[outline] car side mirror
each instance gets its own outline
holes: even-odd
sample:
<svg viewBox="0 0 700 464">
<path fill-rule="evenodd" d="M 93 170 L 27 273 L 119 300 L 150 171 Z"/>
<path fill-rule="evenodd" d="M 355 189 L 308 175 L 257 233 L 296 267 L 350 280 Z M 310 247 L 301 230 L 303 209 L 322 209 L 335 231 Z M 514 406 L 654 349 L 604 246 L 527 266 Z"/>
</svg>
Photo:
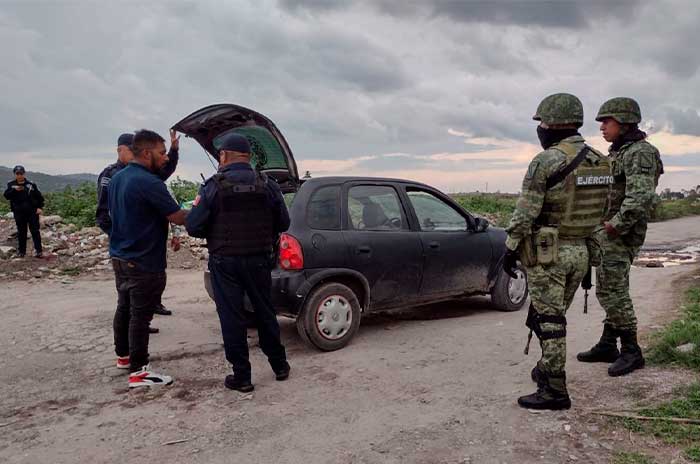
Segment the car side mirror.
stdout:
<svg viewBox="0 0 700 464">
<path fill-rule="evenodd" d="M 484 218 L 483 218 L 478 217 L 474 218 L 474 232 L 478 232 L 477 233 L 486 231 L 490 224 L 489 224 L 488 220 Z"/>
</svg>

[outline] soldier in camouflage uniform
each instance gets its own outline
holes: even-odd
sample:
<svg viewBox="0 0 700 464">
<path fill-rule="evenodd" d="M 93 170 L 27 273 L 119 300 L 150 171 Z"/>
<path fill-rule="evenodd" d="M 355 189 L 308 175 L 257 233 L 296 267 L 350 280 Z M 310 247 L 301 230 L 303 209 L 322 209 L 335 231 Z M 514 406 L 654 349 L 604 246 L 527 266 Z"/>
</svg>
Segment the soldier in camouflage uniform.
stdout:
<svg viewBox="0 0 700 464">
<path fill-rule="evenodd" d="M 587 240 L 602 220 L 612 179 L 608 158 L 587 145 L 577 130 L 583 123 L 583 108 L 579 99 L 573 95 L 561 93 L 546 97 L 540 104 L 533 119 L 541 122 L 536 131 L 544 150 L 536 155 L 530 164 L 523 182 L 521 194 L 507 230 L 507 251 L 504 260 L 504 271 L 512 275 L 520 258 L 526 268 L 532 302 L 528 316 L 527 326 L 538 336 L 543 355 L 531 373 L 538 386 L 536 393 L 518 398 L 519 406 L 535 409 L 568 409 L 571 403 L 566 386 L 565 364 L 566 354 L 566 312 L 588 268 L 589 258 Z"/>
<path fill-rule="evenodd" d="M 646 140 L 646 134 L 637 127 L 642 118 L 638 103 L 631 98 L 619 97 L 607 101 L 602 105 L 596 118 L 601 124 L 601 130 L 606 141 L 613 143 L 609 150 L 613 168 L 614 184 L 611 195 L 610 209 L 604 224 L 597 235 L 601 250 L 601 263 L 596 269 L 597 285 L 596 294 L 606 313 L 601 339 L 591 350 L 577 354 L 577 360 L 584 362 L 604 362 L 613 363 L 608 370 L 609 376 L 620 376 L 644 367 L 644 359 L 637 341 L 637 322 L 629 292 L 629 274 L 631 265 L 645 239 L 647 223 L 656 200 L 655 190 L 659 177 L 664 171 L 658 150 Z M 617 347 L 618 336 L 621 342 L 621 354 Z"/>
</svg>

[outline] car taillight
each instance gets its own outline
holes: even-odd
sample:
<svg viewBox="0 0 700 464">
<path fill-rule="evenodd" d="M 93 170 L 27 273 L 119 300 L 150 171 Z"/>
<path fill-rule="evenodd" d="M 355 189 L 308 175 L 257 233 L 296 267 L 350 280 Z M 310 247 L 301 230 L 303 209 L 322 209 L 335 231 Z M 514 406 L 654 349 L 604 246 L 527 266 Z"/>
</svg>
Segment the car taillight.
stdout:
<svg viewBox="0 0 700 464">
<path fill-rule="evenodd" d="M 289 234 L 284 233 L 280 236 L 279 257 L 279 264 L 282 269 L 289 270 L 299 270 L 303 269 L 304 262 L 303 255 L 303 251 L 301 246 L 297 239 Z"/>
</svg>

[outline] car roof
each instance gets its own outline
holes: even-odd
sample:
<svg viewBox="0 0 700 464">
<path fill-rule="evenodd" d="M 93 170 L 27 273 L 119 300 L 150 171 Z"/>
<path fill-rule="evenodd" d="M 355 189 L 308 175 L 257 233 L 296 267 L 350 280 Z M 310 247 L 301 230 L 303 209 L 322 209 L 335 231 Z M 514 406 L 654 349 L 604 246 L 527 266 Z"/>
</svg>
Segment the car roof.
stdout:
<svg viewBox="0 0 700 464">
<path fill-rule="evenodd" d="M 394 183 L 398 183 L 407 184 L 424 187 L 440 191 L 437 188 L 417 181 L 403 179 L 378 177 L 360 176 L 326 176 L 321 177 L 317 177 L 304 180 L 304 184 L 332 184 L 354 182 L 371 182 Z"/>
</svg>

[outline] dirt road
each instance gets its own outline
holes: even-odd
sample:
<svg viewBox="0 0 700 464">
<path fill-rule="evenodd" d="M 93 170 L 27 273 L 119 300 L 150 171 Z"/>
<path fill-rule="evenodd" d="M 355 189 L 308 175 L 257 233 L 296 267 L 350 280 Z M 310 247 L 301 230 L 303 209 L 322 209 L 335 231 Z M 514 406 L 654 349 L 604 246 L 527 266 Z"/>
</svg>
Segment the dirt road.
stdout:
<svg viewBox="0 0 700 464">
<path fill-rule="evenodd" d="M 288 382 L 276 382 L 258 348 L 252 348 L 255 392 L 246 396 L 223 389 L 222 380 L 227 373 L 215 311 L 202 286 L 200 272 L 171 272 L 165 302 L 176 314 L 153 321 L 162 333 L 152 337 L 153 364 L 176 378 L 175 385 L 152 391 L 127 392 L 125 374 L 115 369 L 110 327 L 116 293 L 110 275 L 66 283 L 40 281 L 3 283 L 0 289 L 2 366 L 0 370 L 0 463 L 233 463 L 463 463 L 608 462 L 613 449 L 631 447 L 627 434 L 612 434 L 588 411 L 599 408 L 619 409 L 663 396 L 677 384 L 689 381 L 687 374 L 648 368 L 625 378 L 608 378 L 605 365 L 586 365 L 575 362 L 575 353 L 589 347 L 599 336 L 602 311 L 592 295 L 589 315 L 582 315 L 582 293 L 578 294 L 569 314 L 568 376 L 574 407 L 568 412 L 531 413 L 516 406 L 516 397 L 535 390 L 528 373 L 540 354 L 535 342 L 529 357 L 522 354 L 525 342 L 524 313 L 501 313 L 491 308 L 485 298 L 366 317 L 352 345 L 334 353 L 319 353 L 301 344 L 291 320 L 280 319 L 293 370 Z M 633 293 L 641 325 L 648 328 L 670 317 L 678 297 L 673 283 L 697 269 L 696 264 L 653 269 L 635 268 L 632 274 Z M 673 241 L 696 237 L 700 218 L 651 226 L 650 242 L 669 240 L 663 230 L 674 230 Z"/>
</svg>

